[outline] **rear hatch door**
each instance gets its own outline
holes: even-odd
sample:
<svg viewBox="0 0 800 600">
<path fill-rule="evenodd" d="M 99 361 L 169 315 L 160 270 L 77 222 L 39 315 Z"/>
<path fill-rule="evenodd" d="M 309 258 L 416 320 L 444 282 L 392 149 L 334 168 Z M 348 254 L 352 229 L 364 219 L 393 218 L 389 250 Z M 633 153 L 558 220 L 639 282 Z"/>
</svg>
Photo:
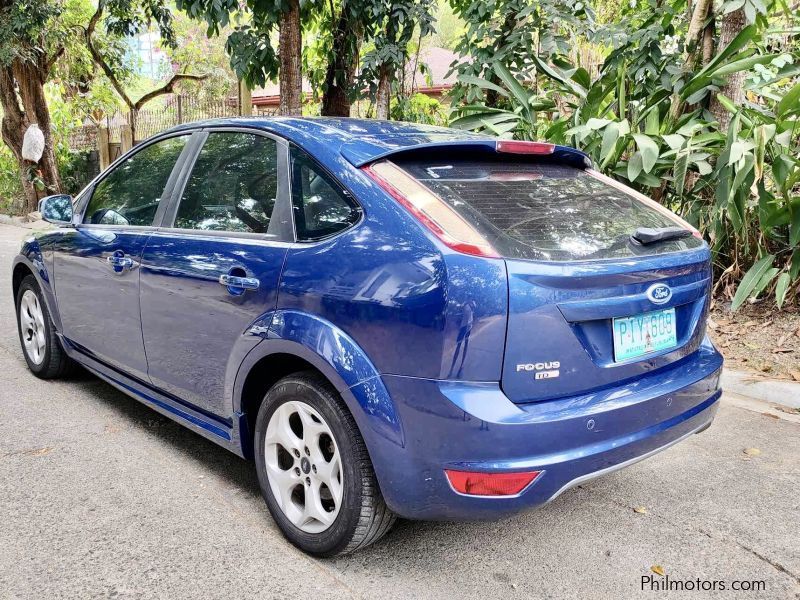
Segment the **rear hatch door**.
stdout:
<svg viewBox="0 0 800 600">
<path fill-rule="evenodd" d="M 509 286 L 507 339 L 503 361 L 502 388 L 512 402 L 537 402 L 590 392 L 630 381 L 644 373 L 669 366 L 696 351 L 703 338 L 711 279 L 709 249 L 689 225 L 651 200 L 599 174 L 550 160 L 498 155 L 477 157 L 414 156 L 396 162 L 444 200 L 485 237 L 507 264 Z"/>
</svg>

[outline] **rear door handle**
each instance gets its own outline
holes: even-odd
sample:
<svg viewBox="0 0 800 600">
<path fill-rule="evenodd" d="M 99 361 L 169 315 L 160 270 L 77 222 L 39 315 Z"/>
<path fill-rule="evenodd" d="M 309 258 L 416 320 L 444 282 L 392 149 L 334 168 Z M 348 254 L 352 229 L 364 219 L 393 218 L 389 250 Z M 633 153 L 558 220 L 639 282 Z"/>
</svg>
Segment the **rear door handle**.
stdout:
<svg viewBox="0 0 800 600">
<path fill-rule="evenodd" d="M 116 267 L 127 268 L 129 269 L 133 267 L 133 260 L 128 257 L 116 255 L 111 255 L 107 257 L 107 262 Z"/>
<path fill-rule="evenodd" d="M 219 283 L 229 289 L 229 291 L 234 290 L 257 290 L 260 286 L 260 281 L 256 278 L 235 276 L 233 275 L 224 274 L 219 277 Z"/>
</svg>

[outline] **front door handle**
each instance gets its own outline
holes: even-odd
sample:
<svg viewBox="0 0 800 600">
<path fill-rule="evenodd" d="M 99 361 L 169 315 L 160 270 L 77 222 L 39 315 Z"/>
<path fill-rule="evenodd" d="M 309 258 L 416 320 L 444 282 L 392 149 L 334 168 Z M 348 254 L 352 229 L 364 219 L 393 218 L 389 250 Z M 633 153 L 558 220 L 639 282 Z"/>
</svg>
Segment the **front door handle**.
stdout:
<svg viewBox="0 0 800 600">
<path fill-rule="evenodd" d="M 260 286 L 260 281 L 256 278 L 236 276 L 234 275 L 224 274 L 219 277 L 219 283 L 228 288 L 228 291 L 233 294 L 240 294 L 247 290 L 258 290 Z"/>
</svg>

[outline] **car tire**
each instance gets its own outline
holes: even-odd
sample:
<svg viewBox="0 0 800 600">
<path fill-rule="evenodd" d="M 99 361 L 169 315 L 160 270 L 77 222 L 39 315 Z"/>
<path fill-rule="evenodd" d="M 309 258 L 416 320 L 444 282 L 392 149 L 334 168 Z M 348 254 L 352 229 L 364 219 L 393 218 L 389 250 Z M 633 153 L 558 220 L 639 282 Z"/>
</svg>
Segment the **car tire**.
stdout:
<svg viewBox="0 0 800 600">
<path fill-rule="evenodd" d="M 255 462 L 261 491 L 272 516 L 286 538 L 300 549 L 315 556 L 328 557 L 355 551 L 375 542 L 388 532 L 396 518 L 384 501 L 363 439 L 352 416 L 339 395 L 326 380 L 314 372 L 300 372 L 281 379 L 267 393 L 260 407 L 254 433 Z"/>
<path fill-rule="evenodd" d="M 72 371 L 74 363 L 66 354 L 57 335 L 37 281 L 33 275 L 27 275 L 22 281 L 17 291 L 16 304 L 18 332 L 24 357 L 31 372 L 40 379 L 52 379 L 65 376 Z"/>
</svg>

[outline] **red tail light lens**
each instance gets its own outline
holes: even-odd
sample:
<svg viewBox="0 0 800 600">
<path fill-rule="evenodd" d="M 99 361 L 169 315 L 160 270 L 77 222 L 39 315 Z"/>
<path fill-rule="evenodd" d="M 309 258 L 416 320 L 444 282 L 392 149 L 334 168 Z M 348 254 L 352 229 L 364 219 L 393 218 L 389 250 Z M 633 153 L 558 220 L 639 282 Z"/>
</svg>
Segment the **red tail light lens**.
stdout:
<svg viewBox="0 0 800 600">
<path fill-rule="evenodd" d="M 488 473 L 446 470 L 444 471 L 452 487 L 456 492 L 467 495 L 484 496 L 513 496 L 518 494 L 528 486 L 540 475 L 542 471 L 535 471 L 512 473 Z"/>
<path fill-rule="evenodd" d="M 496 152 L 501 153 L 523 154 L 546 155 L 553 154 L 556 145 L 549 143 L 512 140 L 498 140 L 496 143 Z"/>
<path fill-rule="evenodd" d="M 442 199 L 398 166 L 388 161 L 384 161 L 363 167 L 363 171 L 375 181 L 397 201 L 408 210 L 446 245 L 456 251 L 467 254 L 487 257 L 498 258 L 498 253 L 492 248 L 491 244 Z"/>
</svg>

